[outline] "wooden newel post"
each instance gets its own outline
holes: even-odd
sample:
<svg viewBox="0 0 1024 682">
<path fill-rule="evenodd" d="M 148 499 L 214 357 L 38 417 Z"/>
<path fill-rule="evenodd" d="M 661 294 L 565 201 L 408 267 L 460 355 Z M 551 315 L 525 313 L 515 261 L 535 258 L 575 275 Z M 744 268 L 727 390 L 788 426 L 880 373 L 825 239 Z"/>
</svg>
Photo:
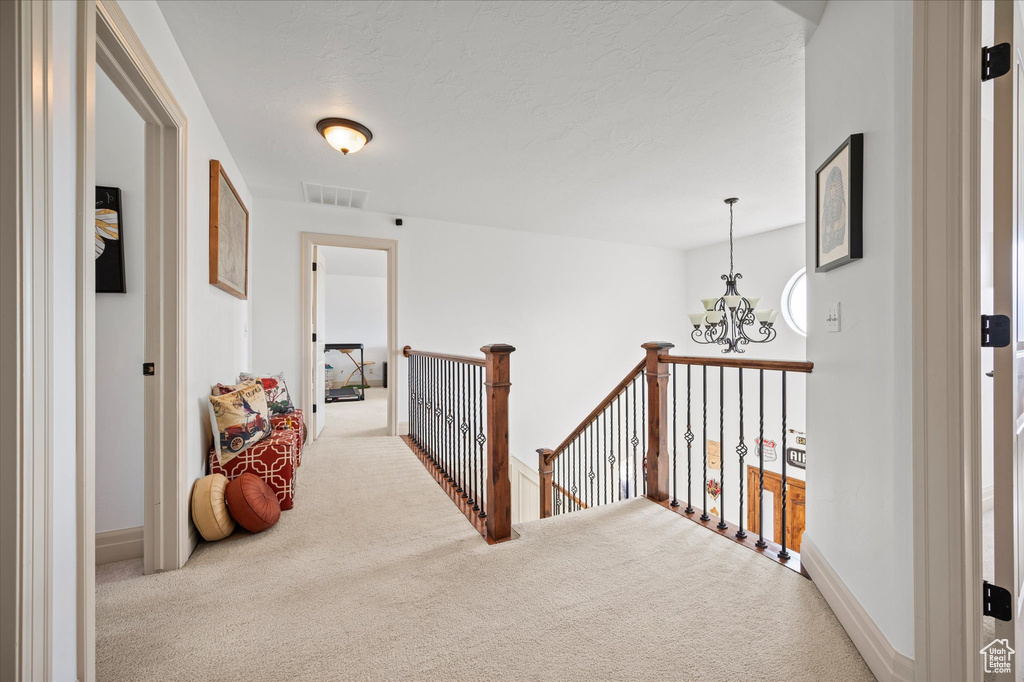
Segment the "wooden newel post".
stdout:
<svg viewBox="0 0 1024 682">
<path fill-rule="evenodd" d="M 540 518 L 547 518 L 552 516 L 553 496 L 553 480 L 552 476 L 554 451 L 549 449 L 537 449 L 539 464 L 540 498 Z"/>
<path fill-rule="evenodd" d="M 508 398 L 510 387 L 510 354 L 515 351 L 515 347 L 505 344 L 491 344 L 480 349 L 485 354 L 485 370 L 487 437 L 487 475 L 485 487 L 486 495 L 486 527 L 489 536 L 495 540 L 502 540 L 511 536 L 511 497 L 509 473 Z"/>
<path fill-rule="evenodd" d="M 663 342 L 649 342 L 641 345 L 647 351 L 645 369 L 648 386 L 648 449 L 646 459 L 647 497 L 659 501 L 667 500 L 670 495 L 669 483 L 670 455 L 668 444 L 668 395 L 669 377 L 668 364 L 659 362 L 658 356 L 674 347 L 674 344 Z"/>
</svg>

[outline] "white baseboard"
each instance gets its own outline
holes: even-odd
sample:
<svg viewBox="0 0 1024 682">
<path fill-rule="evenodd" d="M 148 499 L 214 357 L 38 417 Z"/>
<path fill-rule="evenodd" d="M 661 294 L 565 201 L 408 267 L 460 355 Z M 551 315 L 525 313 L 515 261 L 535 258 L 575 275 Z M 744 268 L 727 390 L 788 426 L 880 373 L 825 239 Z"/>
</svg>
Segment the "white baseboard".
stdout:
<svg viewBox="0 0 1024 682">
<path fill-rule="evenodd" d="M 538 471 L 514 456 L 510 456 L 510 468 L 509 472 L 512 504 L 512 523 L 515 524 L 540 519 L 540 488 Z"/>
<path fill-rule="evenodd" d="M 848 634 L 873 674 L 881 682 L 912 682 L 914 678 L 914 660 L 897 651 L 816 547 L 806 533 L 802 537 L 800 553 L 802 565 Z"/>
<path fill-rule="evenodd" d="M 115 530 L 96 533 L 95 544 L 95 558 L 98 565 L 135 558 L 142 558 L 144 553 L 143 542 L 143 527 L 138 527 Z"/>
<path fill-rule="evenodd" d="M 982 502 L 983 512 L 987 512 L 993 510 L 994 498 L 994 485 L 990 485 L 982 488 Z"/>
</svg>

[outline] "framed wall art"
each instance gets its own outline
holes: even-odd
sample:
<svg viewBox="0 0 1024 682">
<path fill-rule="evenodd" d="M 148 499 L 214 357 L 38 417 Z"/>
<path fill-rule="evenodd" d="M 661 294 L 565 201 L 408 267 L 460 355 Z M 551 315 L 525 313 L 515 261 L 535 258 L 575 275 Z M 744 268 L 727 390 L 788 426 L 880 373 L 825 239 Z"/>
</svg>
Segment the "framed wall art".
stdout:
<svg viewBox="0 0 1024 682">
<path fill-rule="evenodd" d="M 120 188 L 96 186 L 95 205 L 95 293 L 126 293 L 125 262 L 123 243 L 124 230 L 122 216 Z"/>
<path fill-rule="evenodd" d="M 863 134 L 853 134 L 816 170 L 816 200 L 815 223 L 816 245 L 816 272 L 825 272 L 862 258 Z"/>
<path fill-rule="evenodd" d="M 210 190 L 209 283 L 243 300 L 247 299 L 249 226 L 249 213 L 219 161 L 210 160 Z"/>
</svg>

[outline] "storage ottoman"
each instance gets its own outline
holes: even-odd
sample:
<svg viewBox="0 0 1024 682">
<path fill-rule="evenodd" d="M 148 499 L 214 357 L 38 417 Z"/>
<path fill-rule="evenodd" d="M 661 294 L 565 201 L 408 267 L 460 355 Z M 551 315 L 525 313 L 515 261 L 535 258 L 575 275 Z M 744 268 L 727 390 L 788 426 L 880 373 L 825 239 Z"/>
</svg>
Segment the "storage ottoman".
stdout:
<svg viewBox="0 0 1024 682">
<path fill-rule="evenodd" d="M 300 431 L 286 429 L 284 430 L 272 430 L 269 435 L 245 450 L 223 465 L 220 464 L 215 450 L 211 449 L 209 457 L 210 474 L 222 474 L 229 479 L 233 479 L 246 472 L 254 474 L 267 483 L 277 496 L 283 511 L 293 508 L 295 485 L 295 478 L 301 435 Z"/>
</svg>

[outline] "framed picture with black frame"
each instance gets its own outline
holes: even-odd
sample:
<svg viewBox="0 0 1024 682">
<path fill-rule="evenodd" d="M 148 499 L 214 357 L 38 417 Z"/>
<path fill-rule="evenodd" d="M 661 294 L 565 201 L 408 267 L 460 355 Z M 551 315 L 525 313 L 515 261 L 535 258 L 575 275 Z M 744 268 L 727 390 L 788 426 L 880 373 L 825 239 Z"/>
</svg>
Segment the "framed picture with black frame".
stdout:
<svg viewBox="0 0 1024 682">
<path fill-rule="evenodd" d="M 100 186 L 95 187 L 95 293 L 126 293 L 125 260 L 123 244 L 124 232 L 121 204 L 121 192 L 119 188 Z"/>
<path fill-rule="evenodd" d="M 842 143 L 816 171 L 815 214 L 816 256 L 816 272 L 827 272 L 863 257 L 862 221 L 863 179 L 863 134 L 853 134 Z"/>
</svg>

